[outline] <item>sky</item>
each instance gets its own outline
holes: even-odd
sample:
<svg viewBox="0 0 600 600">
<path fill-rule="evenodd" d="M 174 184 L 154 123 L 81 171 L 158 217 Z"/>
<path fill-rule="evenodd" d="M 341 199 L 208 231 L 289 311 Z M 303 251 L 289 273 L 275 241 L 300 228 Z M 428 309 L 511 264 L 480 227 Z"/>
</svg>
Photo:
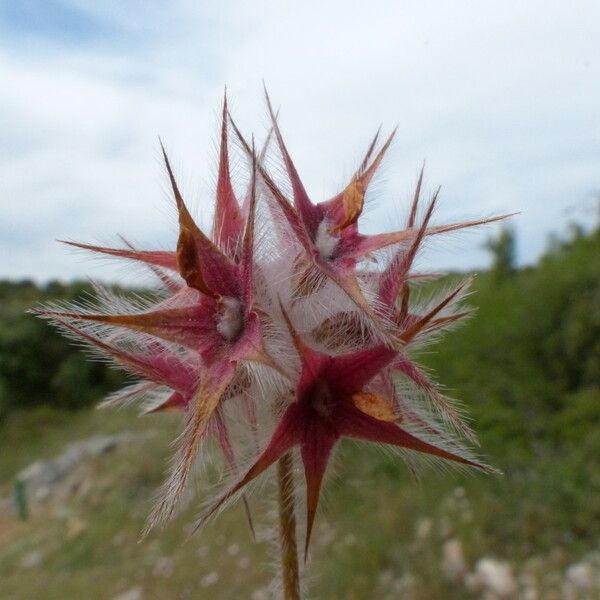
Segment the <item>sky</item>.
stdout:
<svg viewBox="0 0 600 600">
<path fill-rule="evenodd" d="M 220 107 L 225 84 L 233 112 L 243 131 L 263 137 L 269 125 L 261 85 L 267 83 L 290 152 L 313 200 L 327 199 L 345 185 L 377 127 L 399 130 L 360 225 L 364 232 L 390 231 L 400 227 L 421 165 L 426 160 L 426 190 L 443 185 L 437 222 L 520 211 L 511 221 L 517 235 L 519 263 L 530 264 L 544 251 L 550 232 L 562 232 L 571 220 L 590 225 L 597 216 L 597 194 L 600 189 L 600 3 L 596 1 L 412 1 L 330 2 L 243 1 L 211 2 L 185 1 L 0 0 L 0 278 L 33 278 L 39 282 L 87 277 L 108 281 L 133 282 L 131 271 L 111 262 L 87 259 L 55 241 L 65 239 L 113 245 L 121 233 L 142 247 L 168 249 L 176 242 L 176 224 L 159 155 L 158 135 L 165 141 L 185 196 L 202 224 L 210 224 Z M 440 269 L 484 268 L 490 261 L 483 245 L 499 228 L 493 226 L 431 245 L 424 264 Z"/>
</svg>

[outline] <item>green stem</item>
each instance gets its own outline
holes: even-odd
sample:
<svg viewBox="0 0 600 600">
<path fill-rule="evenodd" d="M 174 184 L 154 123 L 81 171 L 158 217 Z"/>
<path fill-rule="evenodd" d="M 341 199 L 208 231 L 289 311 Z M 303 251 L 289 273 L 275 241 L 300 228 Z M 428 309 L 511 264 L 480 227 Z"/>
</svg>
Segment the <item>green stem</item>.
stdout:
<svg viewBox="0 0 600 600">
<path fill-rule="evenodd" d="M 279 519 L 281 555 L 284 600 L 300 600 L 300 583 L 296 531 L 293 462 L 292 454 L 288 453 L 278 461 L 277 472 Z"/>
</svg>

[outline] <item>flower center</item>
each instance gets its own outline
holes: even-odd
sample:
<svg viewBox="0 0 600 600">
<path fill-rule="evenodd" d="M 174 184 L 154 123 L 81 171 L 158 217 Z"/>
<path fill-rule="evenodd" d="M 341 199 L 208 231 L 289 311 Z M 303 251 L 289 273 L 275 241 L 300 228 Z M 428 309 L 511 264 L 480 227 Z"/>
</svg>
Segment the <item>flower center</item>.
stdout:
<svg viewBox="0 0 600 600">
<path fill-rule="evenodd" d="M 228 341 L 235 341 L 239 336 L 243 327 L 243 314 L 242 305 L 240 301 L 234 298 L 228 297 L 222 297 L 220 302 L 218 319 L 216 328 L 220 335 Z"/>
<path fill-rule="evenodd" d="M 321 256 L 326 259 L 330 259 L 333 255 L 337 247 L 339 237 L 329 231 L 331 225 L 324 218 L 319 225 L 316 234 L 315 245 Z"/>
<path fill-rule="evenodd" d="M 315 411 L 320 417 L 327 418 L 331 416 L 334 408 L 334 399 L 328 384 L 325 380 L 318 378 L 309 394 L 310 404 Z"/>
</svg>

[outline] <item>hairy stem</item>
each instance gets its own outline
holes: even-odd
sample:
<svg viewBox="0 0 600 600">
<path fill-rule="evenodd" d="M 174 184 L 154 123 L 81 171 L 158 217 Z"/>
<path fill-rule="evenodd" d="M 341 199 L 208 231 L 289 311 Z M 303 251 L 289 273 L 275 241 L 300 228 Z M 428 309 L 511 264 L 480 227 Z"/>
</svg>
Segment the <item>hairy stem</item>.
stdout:
<svg viewBox="0 0 600 600">
<path fill-rule="evenodd" d="M 288 453 L 278 461 L 277 472 L 279 518 L 280 534 L 281 560 L 282 569 L 284 600 L 300 600 L 300 586 L 298 556 L 297 550 L 294 488 L 293 461 L 292 454 Z"/>
</svg>

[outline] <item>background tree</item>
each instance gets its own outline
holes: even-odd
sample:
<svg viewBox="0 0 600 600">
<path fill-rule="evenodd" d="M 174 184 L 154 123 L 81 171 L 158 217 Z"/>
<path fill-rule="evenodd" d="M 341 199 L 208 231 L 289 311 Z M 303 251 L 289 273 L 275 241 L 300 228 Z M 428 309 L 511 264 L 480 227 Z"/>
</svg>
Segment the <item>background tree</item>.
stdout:
<svg viewBox="0 0 600 600">
<path fill-rule="evenodd" d="M 508 278 L 514 274 L 516 266 L 516 236 L 514 230 L 508 227 L 504 227 L 496 238 L 490 238 L 484 245 L 493 256 L 492 271 L 498 280 L 503 280 Z"/>
</svg>

